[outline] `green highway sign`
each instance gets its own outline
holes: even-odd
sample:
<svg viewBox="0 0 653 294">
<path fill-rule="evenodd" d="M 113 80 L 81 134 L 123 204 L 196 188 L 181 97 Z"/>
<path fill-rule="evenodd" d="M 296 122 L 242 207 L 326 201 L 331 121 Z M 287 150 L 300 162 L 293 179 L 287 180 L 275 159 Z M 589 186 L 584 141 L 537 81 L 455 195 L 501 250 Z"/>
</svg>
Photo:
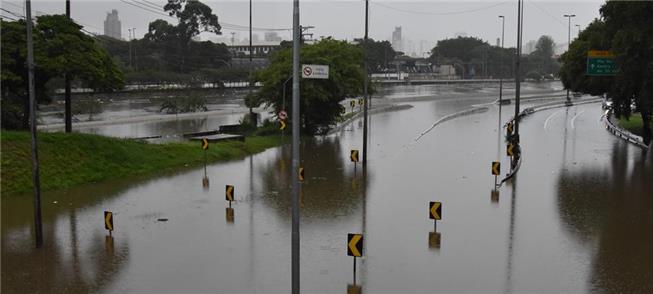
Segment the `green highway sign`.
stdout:
<svg viewBox="0 0 653 294">
<path fill-rule="evenodd" d="M 611 52 L 607 51 L 600 51 L 592 50 L 588 52 L 587 65 L 587 69 L 586 74 L 590 76 L 612 76 L 616 75 L 617 69 L 614 61 L 615 57 Z"/>
</svg>

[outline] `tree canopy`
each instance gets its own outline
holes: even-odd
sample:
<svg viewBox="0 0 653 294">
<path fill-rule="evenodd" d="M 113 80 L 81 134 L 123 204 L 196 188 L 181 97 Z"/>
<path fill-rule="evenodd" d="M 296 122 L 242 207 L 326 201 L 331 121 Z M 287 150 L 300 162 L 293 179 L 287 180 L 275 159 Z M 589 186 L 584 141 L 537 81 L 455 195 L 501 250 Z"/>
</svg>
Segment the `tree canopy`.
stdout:
<svg viewBox="0 0 653 294">
<path fill-rule="evenodd" d="M 613 100 L 613 107 L 617 117 L 629 116 L 631 112 L 631 103 L 635 102 L 636 108 L 642 115 L 644 140 L 646 144 L 650 144 L 651 140 L 650 117 L 653 110 L 653 2 L 645 1 L 640 2 L 608 1 L 600 8 L 602 19 L 598 19 L 588 26 L 570 46 L 570 50 L 562 55 L 563 66 L 560 71 L 561 78 L 566 88 L 576 91 L 593 94 L 605 94 Z M 597 77 L 585 75 L 587 64 L 587 54 L 588 50 L 610 50 L 615 56 L 615 63 L 618 71 L 614 77 Z"/>
<path fill-rule="evenodd" d="M 301 50 L 301 63 L 306 64 L 320 64 L 329 66 L 329 79 L 301 79 L 300 92 L 301 129 L 306 133 L 313 134 L 324 130 L 333 125 L 345 110 L 340 102 L 346 98 L 361 95 L 363 88 L 364 76 L 362 51 L 360 47 L 346 42 L 326 38 L 314 44 L 303 46 Z M 292 79 L 288 80 L 292 73 L 292 49 L 284 49 L 274 53 L 269 66 L 256 74 L 256 79 L 264 85 L 256 94 L 257 101 L 272 107 L 276 113 L 282 109 L 284 85 L 287 80 L 285 91 L 286 110 L 290 115 L 291 111 L 290 107 L 292 99 Z"/>
<path fill-rule="evenodd" d="M 36 99 L 40 102 L 45 102 L 49 101 L 47 84 L 53 78 L 68 74 L 78 86 L 107 91 L 118 89 L 123 86 L 123 73 L 115 64 L 105 50 L 96 43 L 93 38 L 83 33 L 82 27 L 63 15 L 45 15 L 37 17 L 33 35 L 34 43 Z M 27 128 L 28 107 L 26 51 L 26 23 L 22 20 L 11 22 L 1 21 L 2 31 L 2 122 L 3 128 Z"/>
</svg>

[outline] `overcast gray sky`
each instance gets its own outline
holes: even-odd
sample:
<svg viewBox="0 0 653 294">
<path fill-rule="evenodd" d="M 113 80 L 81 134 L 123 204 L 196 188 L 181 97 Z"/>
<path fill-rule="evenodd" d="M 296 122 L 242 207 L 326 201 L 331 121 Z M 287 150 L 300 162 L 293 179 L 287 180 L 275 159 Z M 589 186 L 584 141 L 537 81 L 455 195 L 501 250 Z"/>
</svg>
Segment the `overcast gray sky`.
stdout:
<svg viewBox="0 0 653 294">
<path fill-rule="evenodd" d="M 459 33 L 482 38 L 494 45 L 501 32 L 501 22 L 497 15 L 506 15 L 505 46 L 514 46 L 516 41 L 516 27 L 517 1 L 398 1 L 370 1 L 370 37 L 379 40 L 389 40 L 395 26 L 401 26 L 404 39 L 412 41 L 416 51 L 422 50 L 427 51 L 437 40 L 453 37 Z M 599 8 L 604 1 L 594 0 L 564 1 L 527 1 L 525 5 L 524 42 L 535 39 L 544 34 L 552 36 L 559 45 L 567 42 L 567 21 L 563 14 L 577 14 L 572 20 L 572 39 L 576 34 L 575 23 L 584 27 L 599 15 Z M 122 37 L 128 37 L 128 28 L 136 28 L 136 33 L 139 38 L 146 32 L 148 23 L 160 17 L 174 23 L 175 20 L 156 13 L 155 5 L 164 6 L 166 0 L 120 0 L 116 1 L 72 0 L 72 17 L 89 31 L 102 33 L 106 12 L 117 8 L 122 25 Z M 338 39 L 350 39 L 362 37 L 364 33 L 364 1 L 300 0 L 301 24 L 315 26 L 314 36 L 332 36 Z M 223 27 L 223 37 L 231 36 L 231 32 L 236 32 L 239 39 L 247 38 L 249 0 L 232 0 L 227 1 L 205 1 L 217 15 Z M 253 26 L 259 28 L 286 29 L 292 27 L 292 1 L 253 0 Z M 64 13 L 65 1 L 37 0 L 32 3 L 35 13 Z M 23 1 L 2 1 L 2 8 L 22 14 Z M 290 40 L 290 30 L 279 31 L 280 36 Z M 256 31 L 262 40 L 264 31 Z M 4 10 L 2 15 L 8 15 Z"/>
</svg>

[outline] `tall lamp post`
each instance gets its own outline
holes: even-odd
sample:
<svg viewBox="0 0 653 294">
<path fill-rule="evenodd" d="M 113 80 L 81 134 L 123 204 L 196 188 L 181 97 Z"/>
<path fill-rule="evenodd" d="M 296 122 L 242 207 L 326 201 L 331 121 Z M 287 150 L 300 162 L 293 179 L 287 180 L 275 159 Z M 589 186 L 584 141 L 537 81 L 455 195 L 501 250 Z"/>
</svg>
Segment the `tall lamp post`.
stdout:
<svg viewBox="0 0 653 294">
<path fill-rule="evenodd" d="M 566 14 L 563 16 L 568 18 L 568 51 L 570 47 L 570 41 L 571 23 L 571 18 L 575 17 L 577 15 L 573 14 Z M 570 101 L 569 88 L 567 88 L 567 105 L 570 105 L 571 103 Z"/>
<path fill-rule="evenodd" d="M 579 24 L 575 24 L 575 26 L 577 29 L 577 38 L 578 38 L 580 33 L 581 27 Z"/>
<path fill-rule="evenodd" d="M 505 22 L 505 17 L 502 15 L 499 16 L 500 19 L 501 17 L 502 23 L 501 46 L 500 63 L 500 73 L 499 71 L 500 82 L 499 105 L 501 109 L 502 97 L 502 91 L 503 63 L 503 54 L 504 42 Z"/>
</svg>

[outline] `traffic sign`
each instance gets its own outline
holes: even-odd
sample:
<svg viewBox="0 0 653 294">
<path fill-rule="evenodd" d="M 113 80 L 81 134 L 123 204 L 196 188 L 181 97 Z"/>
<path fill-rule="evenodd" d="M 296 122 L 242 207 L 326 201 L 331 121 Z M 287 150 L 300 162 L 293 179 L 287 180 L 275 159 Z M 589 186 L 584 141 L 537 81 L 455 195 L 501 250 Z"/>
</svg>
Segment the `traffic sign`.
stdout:
<svg viewBox="0 0 653 294">
<path fill-rule="evenodd" d="M 111 232 L 112 231 L 114 230 L 113 223 L 113 213 L 109 211 L 104 211 L 104 219 L 105 229 Z"/>
<path fill-rule="evenodd" d="M 202 149 L 207 150 L 208 150 L 209 146 L 209 142 L 207 138 L 203 138 L 202 141 L 202 145 L 201 143 Z"/>
<path fill-rule="evenodd" d="M 286 126 L 286 124 L 284 120 L 280 120 L 279 123 L 280 124 L 279 127 L 280 130 L 285 130 Z"/>
<path fill-rule="evenodd" d="M 226 200 L 232 202 L 230 201 L 234 201 L 234 186 L 230 185 L 226 185 L 226 189 L 225 196 Z"/>
<path fill-rule="evenodd" d="M 361 107 L 364 103 L 364 102 L 363 98 L 359 98 L 358 101 L 358 103 Z"/>
<path fill-rule="evenodd" d="M 512 121 L 507 124 L 507 135 L 509 136 L 513 133 L 514 123 Z"/>
<path fill-rule="evenodd" d="M 351 161 L 356 163 L 359 162 L 359 151 L 357 150 L 351 150 L 350 155 L 350 157 Z"/>
<path fill-rule="evenodd" d="M 430 219 L 439 220 L 441 220 L 442 216 L 442 207 L 441 202 L 430 202 L 429 209 L 429 215 Z"/>
<path fill-rule="evenodd" d="M 351 100 L 350 102 L 350 106 L 352 109 L 355 108 L 356 105 L 356 101 L 355 100 Z"/>
<path fill-rule="evenodd" d="M 507 148 L 507 156 L 511 156 L 510 157 L 514 156 L 514 151 L 515 145 L 512 143 L 508 143 Z"/>
<path fill-rule="evenodd" d="M 304 64 L 303 66 L 302 64 L 302 78 L 313 79 L 328 79 L 329 77 L 329 67 L 330 66 L 326 65 L 325 65 Z"/>
<path fill-rule="evenodd" d="M 612 52 L 608 51 L 592 50 L 588 51 L 587 64 L 587 69 L 586 74 L 590 76 L 612 76 L 616 75 L 617 71 L 615 60 L 615 56 Z"/>
<path fill-rule="evenodd" d="M 280 120 L 286 120 L 287 118 L 287 112 L 283 110 L 279 112 L 278 116 Z"/>
<path fill-rule="evenodd" d="M 361 234 L 354 234 L 350 233 L 348 234 L 347 245 L 347 252 L 348 256 L 360 257 L 363 256 L 363 235 Z"/>
<path fill-rule="evenodd" d="M 493 175 L 498 176 L 496 175 L 500 175 L 500 162 L 492 162 L 491 168 L 492 174 Z"/>
<path fill-rule="evenodd" d="M 304 181 L 304 169 L 305 168 L 301 167 L 300 166 L 298 175 L 299 177 L 299 181 Z"/>
</svg>

